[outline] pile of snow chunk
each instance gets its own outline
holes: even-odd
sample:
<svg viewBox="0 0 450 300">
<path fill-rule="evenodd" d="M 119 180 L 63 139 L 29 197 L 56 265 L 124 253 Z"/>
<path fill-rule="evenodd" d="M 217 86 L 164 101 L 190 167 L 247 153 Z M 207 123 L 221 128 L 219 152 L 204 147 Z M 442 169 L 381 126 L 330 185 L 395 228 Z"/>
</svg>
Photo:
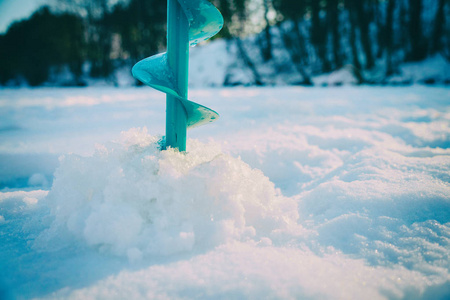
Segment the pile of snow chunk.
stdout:
<svg viewBox="0 0 450 300">
<path fill-rule="evenodd" d="M 301 227 L 297 225 L 298 213 L 297 204 L 294 200 L 284 197 L 261 171 L 251 168 L 241 160 L 222 153 L 217 145 L 205 145 L 197 141 L 188 141 L 188 153 L 181 153 L 171 148 L 162 151 L 157 137 L 149 136 L 145 128 L 124 132 L 120 140 L 105 146 L 98 146 L 95 154 L 90 157 L 68 155 L 62 158 L 60 166 L 56 171 L 53 186 L 43 204 L 49 206 L 54 220 L 49 229 L 41 233 L 35 242 L 35 247 L 56 249 L 62 242 L 62 237 L 70 236 L 89 246 L 97 247 L 99 251 L 128 256 L 129 260 L 138 260 L 146 255 L 165 255 L 212 247 L 233 240 L 254 240 L 270 244 L 278 238 L 282 238 L 288 231 L 290 236 L 303 233 Z"/>
</svg>

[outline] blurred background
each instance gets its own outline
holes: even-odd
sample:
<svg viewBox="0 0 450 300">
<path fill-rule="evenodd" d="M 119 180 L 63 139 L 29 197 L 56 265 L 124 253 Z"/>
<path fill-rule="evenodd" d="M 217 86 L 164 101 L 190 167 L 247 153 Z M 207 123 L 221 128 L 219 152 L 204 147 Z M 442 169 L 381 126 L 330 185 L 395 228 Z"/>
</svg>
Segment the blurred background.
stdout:
<svg viewBox="0 0 450 300">
<path fill-rule="evenodd" d="M 450 1 L 446 0 L 212 0 L 222 13 L 225 23 L 223 30 L 206 44 L 192 49 L 191 82 L 203 86 L 265 85 L 312 85 L 375 84 L 406 85 L 418 82 L 426 84 L 450 84 L 449 66 L 450 54 Z M 139 60 L 165 50 L 166 40 L 166 0 L 2 0 L 0 4 L 0 86 L 83 86 L 101 84 L 116 86 L 140 85 L 130 77 L 130 68 Z M 202 73 L 204 80 L 195 80 Z M 195 62 L 201 58 L 201 67 Z"/>
</svg>

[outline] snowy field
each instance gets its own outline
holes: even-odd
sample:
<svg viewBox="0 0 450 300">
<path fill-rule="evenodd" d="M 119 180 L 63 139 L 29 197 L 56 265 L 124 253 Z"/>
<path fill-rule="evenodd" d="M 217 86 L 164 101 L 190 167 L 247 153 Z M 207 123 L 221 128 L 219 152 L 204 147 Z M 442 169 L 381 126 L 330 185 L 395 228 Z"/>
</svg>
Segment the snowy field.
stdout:
<svg viewBox="0 0 450 300">
<path fill-rule="evenodd" d="M 190 99 L 216 110 L 222 116 L 217 122 L 188 131 L 188 152 L 183 155 L 172 150 L 160 151 L 158 142 L 164 132 L 165 95 L 149 88 L 19 89 L 0 89 L 0 299 L 317 299 L 450 299 L 450 88 L 413 86 L 409 87 L 272 88 L 195 89 L 190 91 Z"/>
</svg>

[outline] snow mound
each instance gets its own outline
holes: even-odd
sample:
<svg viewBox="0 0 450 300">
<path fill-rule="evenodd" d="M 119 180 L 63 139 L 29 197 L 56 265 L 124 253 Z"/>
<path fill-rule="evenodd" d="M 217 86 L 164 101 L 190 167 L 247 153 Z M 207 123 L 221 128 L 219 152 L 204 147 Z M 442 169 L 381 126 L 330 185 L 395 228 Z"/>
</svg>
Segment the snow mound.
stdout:
<svg viewBox="0 0 450 300">
<path fill-rule="evenodd" d="M 399 73 L 389 78 L 388 83 L 391 84 L 419 83 L 432 84 L 448 84 L 450 81 L 450 62 L 441 55 L 434 55 L 436 56 L 430 57 L 423 61 L 406 63 L 399 67 Z"/>
<path fill-rule="evenodd" d="M 212 247 L 233 240 L 253 240 L 271 244 L 274 238 L 282 237 L 285 232 L 302 232 L 297 224 L 298 214 L 297 204 L 294 200 L 284 197 L 261 171 L 251 168 L 241 160 L 222 153 L 217 145 L 206 145 L 194 140 L 188 142 L 189 153 L 181 153 L 173 149 L 161 151 L 158 138 L 147 134 L 145 129 L 132 129 L 123 133 L 121 139 L 106 146 L 98 146 L 94 155 L 90 157 L 71 155 L 63 157 L 55 175 L 53 186 L 44 202 L 49 206 L 54 219 L 50 227 L 39 235 L 35 242 L 35 248 L 47 250 L 61 248 L 65 242 L 81 242 L 100 251 L 128 257 L 131 261 L 138 260 L 146 255 L 165 255 Z M 72 241 L 67 241 L 67 236 L 71 237 Z"/>
<path fill-rule="evenodd" d="M 314 84 L 322 86 L 331 86 L 352 85 L 356 85 L 362 82 L 362 77 L 358 69 L 357 69 L 352 65 L 347 65 L 337 70 L 336 70 L 329 74 L 325 74 L 318 76 L 313 79 Z"/>
</svg>

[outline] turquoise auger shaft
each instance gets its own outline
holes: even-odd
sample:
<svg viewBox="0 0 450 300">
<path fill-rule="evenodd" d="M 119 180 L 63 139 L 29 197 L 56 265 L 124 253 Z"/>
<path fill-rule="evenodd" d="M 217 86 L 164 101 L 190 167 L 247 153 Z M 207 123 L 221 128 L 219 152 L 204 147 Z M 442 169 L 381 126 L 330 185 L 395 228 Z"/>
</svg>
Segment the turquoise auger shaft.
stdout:
<svg viewBox="0 0 450 300">
<path fill-rule="evenodd" d="M 223 19 L 219 11 L 207 0 L 168 0 L 167 25 L 168 29 L 167 40 L 167 53 L 158 54 L 140 61 L 132 69 L 133 76 L 147 85 L 167 94 L 166 99 L 166 147 L 178 148 L 181 152 L 186 150 L 186 130 L 218 119 L 218 115 L 215 111 L 187 99 L 188 91 L 189 46 L 194 46 L 198 43 L 208 39 L 220 31 L 223 25 Z"/>
<path fill-rule="evenodd" d="M 187 100 L 188 88 L 189 33 L 189 24 L 186 16 L 183 11 L 181 6 L 177 0 L 168 0 L 167 25 L 168 29 L 167 38 L 167 56 L 168 64 L 175 76 L 176 87 L 180 96 Z M 181 151 L 186 151 L 187 118 L 187 114 L 183 105 L 177 98 L 170 94 L 167 94 L 166 99 L 166 147 L 170 147 L 177 148 Z"/>
</svg>

